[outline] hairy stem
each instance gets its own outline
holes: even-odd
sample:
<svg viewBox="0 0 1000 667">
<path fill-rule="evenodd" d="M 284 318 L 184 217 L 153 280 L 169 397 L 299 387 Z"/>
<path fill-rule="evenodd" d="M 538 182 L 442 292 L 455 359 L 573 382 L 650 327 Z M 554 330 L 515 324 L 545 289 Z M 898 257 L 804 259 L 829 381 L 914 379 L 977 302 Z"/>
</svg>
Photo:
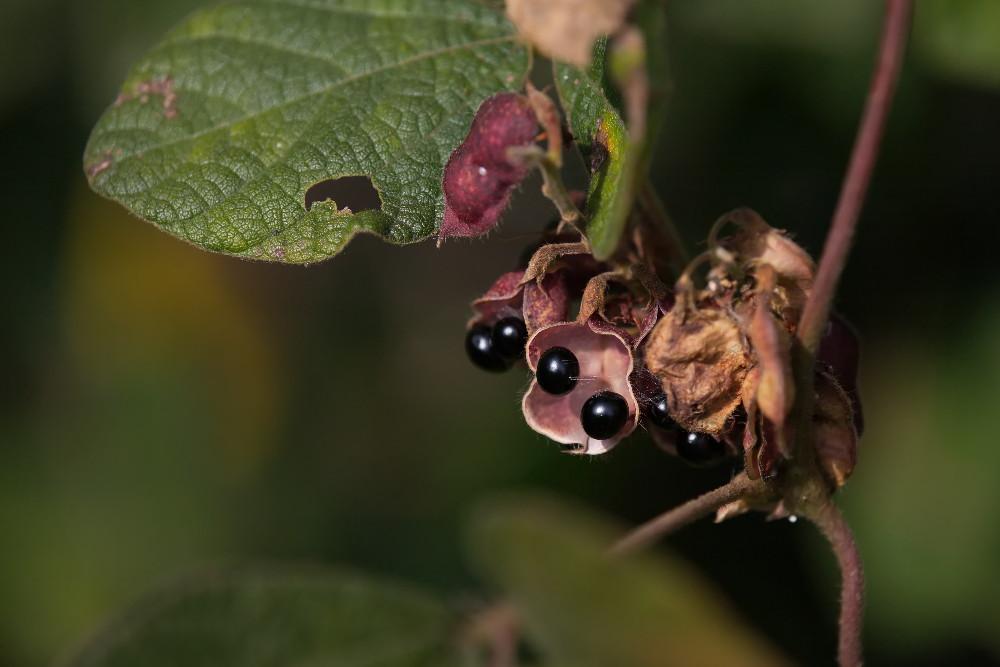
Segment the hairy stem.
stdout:
<svg viewBox="0 0 1000 667">
<path fill-rule="evenodd" d="M 610 556 L 622 556 L 639 550 L 649 545 L 658 539 L 714 512 L 728 503 L 747 497 L 758 497 L 767 487 L 759 480 L 750 480 L 745 473 L 740 473 L 726 484 L 680 505 L 637 527 L 616 543 L 609 551 Z"/>
<path fill-rule="evenodd" d="M 805 514 L 812 520 L 829 542 L 838 562 L 841 572 L 842 586 L 838 649 L 838 664 L 842 667 L 858 667 L 862 665 L 863 655 L 861 638 L 863 619 L 864 595 L 864 576 L 860 553 L 852 533 L 843 516 L 831 499 L 827 497 Z"/>
<path fill-rule="evenodd" d="M 880 46 L 864 110 L 848 168 L 819 264 L 814 285 L 801 317 L 797 333 L 798 338 L 807 351 L 815 353 L 825 328 L 835 290 L 853 240 L 857 221 L 873 170 L 902 63 L 912 12 L 912 0 L 887 0 Z"/>
<path fill-rule="evenodd" d="M 582 230 L 584 217 L 573 202 L 563 182 L 558 166 L 546 153 L 536 146 L 527 147 L 511 147 L 507 149 L 508 156 L 525 164 L 536 167 L 541 171 L 543 178 L 542 194 L 552 201 L 561 215 L 561 221 Z"/>
</svg>

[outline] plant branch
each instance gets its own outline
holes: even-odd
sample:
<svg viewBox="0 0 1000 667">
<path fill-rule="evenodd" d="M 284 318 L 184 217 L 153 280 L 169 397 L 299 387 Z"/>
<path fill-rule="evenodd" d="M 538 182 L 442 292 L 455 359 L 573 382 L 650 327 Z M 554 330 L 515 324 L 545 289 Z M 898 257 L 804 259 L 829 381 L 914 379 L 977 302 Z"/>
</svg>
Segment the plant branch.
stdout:
<svg viewBox="0 0 1000 667">
<path fill-rule="evenodd" d="M 543 178 L 542 194 L 552 201 L 559 212 L 562 222 L 573 226 L 582 231 L 584 217 L 572 200 L 563 182 L 558 166 L 547 153 L 537 146 L 524 147 L 516 146 L 507 148 L 508 157 L 525 164 L 536 167 L 541 171 Z"/>
<path fill-rule="evenodd" d="M 848 168 L 819 264 L 814 284 L 800 320 L 797 335 L 803 346 L 811 353 L 815 353 L 827 322 L 834 293 L 852 243 L 859 214 L 870 181 L 902 63 L 912 12 L 912 0 L 887 0 L 880 46 L 861 121 Z"/>
<path fill-rule="evenodd" d="M 728 503 L 741 499 L 751 497 L 755 498 L 768 489 L 761 480 L 750 480 L 745 473 L 741 472 L 728 483 L 680 505 L 637 527 L 617 542 L 609 551 L 609 555 L 616 557 L 635 552 L 649 545 L 658 539 L 712 513 Z"/>
<path fill-rule="evenodd" d="M 840 567 L 842 582 L 841 607 L 839 627 L 838 660 L 839 667 L 861 667 L 863 654 L 861 637 L 863 618 L 864 596 L 864 575 L 860 553 L 852 533 L 841 512 L 828 496 L 824 501 L 813 506 L 805 515 L 812 520 L 829 542 Z"/>
</svg>

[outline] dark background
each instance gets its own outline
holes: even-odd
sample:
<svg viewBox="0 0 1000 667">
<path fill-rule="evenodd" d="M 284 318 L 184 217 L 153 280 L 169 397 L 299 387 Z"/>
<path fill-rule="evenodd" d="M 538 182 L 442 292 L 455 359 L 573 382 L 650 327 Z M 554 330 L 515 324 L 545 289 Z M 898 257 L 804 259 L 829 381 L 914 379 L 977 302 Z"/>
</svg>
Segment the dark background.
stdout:
<svg viewBox="0 0 1000 667">
<path fill-rule="evenodd" d="M 201 0 L 157 4 L 122 0 L 7 0 L 0 9 L 0 134 L 6 278 L 0 416 L 0 664 L 42 665 L 67 652 L 124 603 L 155 583 L 203 564 L 281 559 L 345 563 L 459 596 L 478 587 L 463 553 L 463 522 L 477 502 L 501 490 L 541 487 L 636 523 L 728 478 L 729 469 L 692 470 L 660 453 L 640 434 L 599 459 L 569 457 L 525 426 L 518 406 L 526 375 L 487 376 L 469 365 L 461 349 L 469 302 L 512 264 L 551 212 L 520 203 L 490 239 L 395 248 L 361 236 L 335 260 L 309 268 L 259 264 L 208 254 L 167 236 L 88 191 L 80 163 L 89 128 L 114 97 L 129 65 Z M 1000 280 L 997 276 L 997 190 L 1000 180 L 1000 6 L 991 0 L 920 3 L 909 58 L 838 305 L 863 332 L 862 388 L 868 423 L 857 472 L 839 497 L 863 550 L 869 579 L 867 642 L 870 665 L 1000 665 L 1000 446 L 995 424 L 1000 394 Z M 880 3 L 782 0 L 677 0 L 669 11 L 674 94 L 652 177 L 693 249 L 718 215 L 738 205 L 751 206 L 818 256 L 853 138 L 877 40 Z M 753 624 L 803 664 L 832 664 L 838 591 L 835 564 L 811 526 L 747 517 L 718 526 L 700 523 L 668 541 L 709 575 Z"/>
</svg>

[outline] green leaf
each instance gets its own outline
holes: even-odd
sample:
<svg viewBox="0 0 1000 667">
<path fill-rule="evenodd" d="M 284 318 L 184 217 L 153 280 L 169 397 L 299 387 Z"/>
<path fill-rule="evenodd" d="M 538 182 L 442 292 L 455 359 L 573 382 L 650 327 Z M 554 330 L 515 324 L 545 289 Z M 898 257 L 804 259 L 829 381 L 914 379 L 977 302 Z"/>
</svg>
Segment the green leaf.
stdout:
<svg viewBox="0 0 1000 667">
<path fill-rule="evenodd" d="M 481 511 L 472 526 L 472 552 L 484 574 L 512 598 L 527 631 L 552 663 L 582 666 L 650 667 L 698 665 L 757 666 L 789 664 L 743 624 L 726 603 L 686 564 L 663 555 L 613 560 L 606 555 L 606 549 L 621 532 L 582 512 L 551 500 L 535 498 L 508 498 Z"/>
<path fill-rule="evenodd" d="M 439 603 L 411 590 L 338 571 L 285 571 L 229 573 L 195 578 L 141 601 L 136 608 L 95 638 L 67 667 L 272 667 L 318 665 L 342 665 L 346 667 L 435 667 L 454 664 L 449 643 L 453 619 Z"/>
<path fill-rule="evenodd" d="M 626 219 L 632 207 L 637 161 L 632 154 L 623 119 L 616 105 L 613 89 L 604 81 L 604 61 L 606 40 L 601 40 L 595 50 L 594 66 L 587 73 L 564 63 L 554 63 L 554 78 L 570 129 L 584 157 L 595 167 L 600 160 L 594 158 L 595 144 L 599 144 L 597 151 L 606 158 L 591 178 L 587 198 L 588 223 L 587 228 L 595 257 L 605 260 L 614 252 L 624 231 Z"/>
<path fill-rule="evenodd" d="M 201 11 L 176 28 L 131 71 L 119 98 L 96 124 L 83 160 L 92 187 L 172 234 L 210 250 L 247 257 L 288 262 L 313 262 L 337 254 L 356 233 L 371 232 L 395 243 L 415 242 L 435 233 L 444 209 L 440 182 L 447 157 L 466 134 L 478 103 L 493 93 L 520 87 L 530 59 L 501 10 L 473 0 L 244 0 Z M 312 184 L 349 175 L 369 177 L 380 195 L 381 208 L 346 214 L 333 202 L 318 203 L 306 210 L 305 193 Z"/>
</svg>

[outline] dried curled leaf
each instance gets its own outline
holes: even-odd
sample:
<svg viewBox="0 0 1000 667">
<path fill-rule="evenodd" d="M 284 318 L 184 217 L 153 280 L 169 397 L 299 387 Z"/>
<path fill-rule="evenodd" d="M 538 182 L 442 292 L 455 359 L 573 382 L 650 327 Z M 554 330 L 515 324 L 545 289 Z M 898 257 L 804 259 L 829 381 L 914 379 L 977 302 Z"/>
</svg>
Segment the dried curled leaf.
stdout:
<svg viewBox="0 0 1000 667">
<path fill-rule="evenodd" d="M 586 69 L 590 66 L 594 43 L 598 37 L 618 32 L 635 0 L 507 0 L 506 7 L 507 14 L 523 36 L 548 57 Z"/>
<path fill-rule="evenodd" d="M 753 275 L 761 265 L 770 265 L 775 270 L 777 279 L 776 288 L 772 292 L 770 307 L 788 324 L 795 327 L 813 285 L 815 265 L 811 257 L 782 231 L 771 227 L 753 210 L 742 208 L 730 213 L 724 217 L 735 222 L 741 227 L 739 232 L 725 242 L 725 247 L 735 254 L 738 261 L 744 270 Z"/>
<path fill-rule="evenodd" d="M 813 415 L 813 427 L 815 436 L 816 452 L 821 465 L 834 487 L 842 486 L 852 473 L 856 464 L 858 452 L 858 435 L 855 429 L 853 411 L 850 398 L 832 375 L 825 373 L 817 373 L 815 385 L 817 398 Z"/>
<path fill-rule="evenodd" d="M 542 245 L 533 253 L 525 273 L 525 281 L 538 279 L 546 273 L 555 269 L 558 262 L 564 262 L 571 258 L 581 258 L 585 260 L 592 259 L 588 246 L 584 241 L 571 242 L 547 243 Z"/>
<path fill-rule="evenodd" d="M 769 422 L 775 438 L 774 444 L 783 455 L 787 455 L 789 442 L 785 432 L 785 421 L 794 401 L 795 391 L 791 355 L 791 337 L 787 328 L 772 312 L 769 306 L 776 284 L 776 272 L 770 264 L 758 266 L 756 301 L 752 317 L 746 332 L 757 365 L 746 377 L 743 387 L 742 401 L 749 417 L 754 417 L 758 408 L 762 418 Z"/>
</svg>

